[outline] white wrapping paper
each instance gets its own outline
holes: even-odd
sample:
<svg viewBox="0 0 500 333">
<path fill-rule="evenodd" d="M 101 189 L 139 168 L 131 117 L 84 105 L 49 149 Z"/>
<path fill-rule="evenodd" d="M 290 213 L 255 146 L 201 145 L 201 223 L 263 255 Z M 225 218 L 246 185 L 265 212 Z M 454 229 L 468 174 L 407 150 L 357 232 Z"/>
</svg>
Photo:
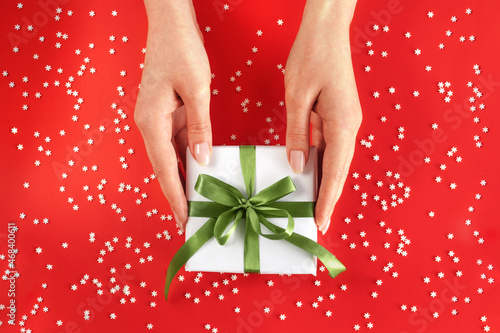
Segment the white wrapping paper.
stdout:
<svg viewBox="0 0 500 333">
<path fill-rule="evenodd" d="M 295 174 L 289 165 L 287 160 L 285 147 L 256 146 L 256 161 L 255 194 L 284 177 L 291 176 L 297 190 L 278 201 L 316 201 L 317 187 L 317 150 L 312 146 L 303 174 Z M 235 187 L 246 196 L 246 192 L 240 162 L 238 146 L 214 146 L 212 150 L 210 164 L 201 167 L 187 150 L 186 177 L 187 197 L 188 201 L 211 201 L 196 192 L 194 188 L 199 174 L 204 173 L 215 177 Z M 213 238 L 209 241 L 192 256 L 185 266 L 186 271 L 198 271 L 240 273 L 244 272 L 243 244 L 245 227 L 245 219 L 243 218 L 232 236 L 226 244 L 222 246 Z M 260 249 L 260 274 L 311 274 L 316 275 L 316 257 L 284 240 L 269 240 L 259 235 Z M 317 228 L 313 218 L 295 218 L 295 232 L 316 241 L 317 237 Z M 186 226 L 186 241 L 209 219 L 204 217 L 189 217 Z M 268 218 L 269 221 L 285 229 L 287 222 L 287 218 Z M 269 233 L 268 229 L 262 225 L 263 233 Z"/>
</svg>

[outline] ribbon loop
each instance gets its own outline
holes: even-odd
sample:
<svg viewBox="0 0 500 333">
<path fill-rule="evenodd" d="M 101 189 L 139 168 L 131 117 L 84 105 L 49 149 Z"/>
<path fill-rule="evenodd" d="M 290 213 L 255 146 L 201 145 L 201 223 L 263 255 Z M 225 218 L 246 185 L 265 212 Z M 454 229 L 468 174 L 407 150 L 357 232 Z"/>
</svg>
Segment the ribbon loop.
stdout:
<svg viewBox="0 0 500 333">
<path fill-rule="evenodd" d="M 278 181 L 273 184 L 262 190 L 257 194 L 249 199 L 256 206 L 268 204 L 278 200 L 291 193 L 297 190 L 291 178 L 287 176 Z"/>
<path fill-rule="evenodd" d="M 228 206 L 232 207 L 237 206 L 241 203 L 241 199 L 245 199 L 239 190 L 232 186 L 228 184 L 223 182 L 216 178 L 209 175 L 204 174 L 200 174 L 194 187 L 197 192 L 201 195 L 215 202 Z"/>
<path fill-rule="evenodd" d="M 213 229 L 214 236 L 217 241 L 220 245 L 225 245 L 229 239 L 236 229 L 237 226 L 243 215 L 242 210 L 237 208 L 233 208 L 223 213 L 218 217 L 214 226 L 214 231 Z M 231 227 L 229 231 L 224 234 L 225 231 L 232 221 L 233 222 Z"/>
<path fill-rule="evenodd" d="M 271 231 L 271 234 L 258 233 L 262 236 L 268 239 L 274 240 L 285 239 L 292 235 L 295 226 L 295 222 L 293 218 L 286 210 L 270 208 L 268 207 L 263 207 L 267 212 L 268 210 L 268 215 L 275 217 L 280 217 L 288 219 L 287 228 L 277 232 L 275 228 L 270 226 L 278 227 L 272 223 L 268 220 L 261 214 L 258 215 L 259 221 Z"/>
</svg>

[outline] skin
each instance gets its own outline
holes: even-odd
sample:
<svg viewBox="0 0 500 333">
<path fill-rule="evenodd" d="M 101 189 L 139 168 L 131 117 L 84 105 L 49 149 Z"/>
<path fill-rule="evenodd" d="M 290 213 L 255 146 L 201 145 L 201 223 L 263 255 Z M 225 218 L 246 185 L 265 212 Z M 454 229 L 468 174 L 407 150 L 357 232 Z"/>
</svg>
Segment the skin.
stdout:
<svg viewBox="0 0 500 333">
<path fill-rule="evenodd" d="M 310 137 L 322 156 L 322 178 L 316 206 L 316 223 L 323 234 L 327 231 L 335 205 L 341 194 L 353 155 L 356 135 L 360 125 L 362 116 L 352 67 L 349 40 L 349 27 L 355 7 L 356 0 L 307 0 L 301 25 L 287 60 L 285 76 L 285 97 L 287 112 L 287 124 L 286 143 L 289 161 L 294 171 L 299 174 L 308 157 Z M 187 203 L 177 162 L 184 163 L 187 146 L 199 164 L 207 162 L 212 145 L 212 136 L 209 113 L 211 70 L 191 0 L 144 0 L 149 21 L 146 60 L 134 117 L 143 137 L 148 155 L 163 192 L 170 204 L 179 228 L 183 231 L 187 220 Z M 205 144 L 207 155 L 196 147 L 201 144 Z"/>
<path fill-rule="evenodd" d="M 332 1 L 310 0 L 306 4 L 301 25 L 287 60 L 285 76 L 285 98 L 287 110 L 287 122 L 286 145 L 290 161 L 290 151 L 297 150 L 304 152 L 307 161 L 309 146 L 309 123 L 311 123 L 313 144 L 317 146 L 322 157 L 322 175 L 315 213 L 316 222 L 320 231 L 326 233 L 330 223 L 330 218 L 341 193 L 347 176 L 354 151 L 356 135 L 361 123 L 362 115 L 352 66 L 349 42 L 349 27 L 355 7 L 355 1 L 349 0 Z"/>
</svg>

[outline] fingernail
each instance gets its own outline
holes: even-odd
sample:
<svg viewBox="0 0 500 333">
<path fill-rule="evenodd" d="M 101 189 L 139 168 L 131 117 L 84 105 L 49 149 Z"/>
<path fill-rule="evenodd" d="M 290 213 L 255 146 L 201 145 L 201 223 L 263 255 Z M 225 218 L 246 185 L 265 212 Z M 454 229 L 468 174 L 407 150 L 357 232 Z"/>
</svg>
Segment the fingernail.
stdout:
<svg viewBox="0 0 500 333">
<path fill-rule="evenodd" d="M 176 222 L 178 228 L 182 231 L 184 231 L 184 230 L 183 226 L 176 213 L 174 212 L 173 211 L 174 218 Z"/>
<path fill-rule="evenodd" d="M 330 217 L 326 217 L 328 218 L 325 218 L 324 226 L 323 227 L 322 234 L 325 235 L 329 228 L 331 220 Z"/>
<path fill-rule="evenodd" d="M 195 152 L 195 158 L 198 163 L 199 164 L 203 166 L 209 164 L 210 152 L 208 143 L 204 142 L 205 143 L 200 143 L 196 144 L 194 148 Z"/>
<path fill-rule="evenodd" d="M 305 163 L 305 155 L 303 151 L 297 150 L 293 150 L 291 151 L 290 152 L 290 162 L 293 172 L 297 174 L 302 173 L 304 169 Z"/>
</svg>

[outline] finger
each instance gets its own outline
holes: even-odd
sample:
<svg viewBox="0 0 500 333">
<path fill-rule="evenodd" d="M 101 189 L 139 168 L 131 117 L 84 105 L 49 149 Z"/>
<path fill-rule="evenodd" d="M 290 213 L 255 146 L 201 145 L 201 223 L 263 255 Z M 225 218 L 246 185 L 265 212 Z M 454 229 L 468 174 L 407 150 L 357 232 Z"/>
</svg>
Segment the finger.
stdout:
<svg viewBox="0 0 500 333">
<path fill-rule="evenodd" d="M 347 176 L 354 151 L 355 138 L 356 132 L 341 128 L 336 124 L 331 121 L 324 120 L 323 128 L 326 145 L 323 157 L 323 170 L 320 188 L 315 210 L 316 221 L 319 229 L 323 234 L 327 231 L 335 205 L 339 198 L 343 188 Z"/>
<path fill-rule="evenodd" d="M 187 146 L 188 148 L 187 141 L 187 134 L 185 129 L 176 135 L 172 141 L 174 148 L 177 153 L 179 161 L 178 160 L 179 174 L 183 188 L 186 189 L 186 164 Z"/>
<path fill-rule="evenodd" d="M 187 218 L 187 203 L 180 177 L 178 171 L 178 162 L 177 155 L 171 140 L 172 134 L 172 113 L 166 115 L 155 117 L 153 111 L 149 114 L 142 115 L 135 118 L 144 140 L 147 152 L 149 158 L 162 190 L 169 203 L 176 220 L 178 227 L 183 231 Z M 136 113 L 142 114 L 139 108 Z"/>
<path fill-rule="evenodd" d="M 304 99 L 298 98 L 294 95 L 286 94 L 286 101 L 287 124 L 286 131 L 286 150 L 289 163 L 294 173 L 300 173 L 303 171 L 309 156 L 309 151 L 310 135 L 309 131 L 310 127 L 310 114 L 313 102 L 308 102 Z"/>
<path fill-rule="evenodd" d="M 183 186 L 185 187 L 186 174 L 185 170 L 186 162 L 186 152 L 187 154 L 186 148 L 188 147 L 187 142 L 187 133 L 185 129 L 184 129 L 177 134 L 172 141 L 175 149 L 178 155 L 179 160 L 179 164 L 181 175 L 181 180 L 183 180 Z"/>
<path fill-rule="evenodd" d="M 316 147 L 318 150 L 319 155 L 323 155 L 322 154 L 324 150 L 325 143 L 323 137 L 323 126 L 321 117 L 313 110 L 311 113 L 310 121 L 311 125 L 311 137 L 312 145 Z"/>
<path fill-rule="evenodd" d="M 210 88 L 208 84 L 205 88 L 201 88 L 192 93 L 181 95 L 183 101 L 186 109 L 187 123 L 187 138 L 191 153 L 197 162 L 201 165 L 205 165 L 209 163 L 212 144 L 212 134 L 209 109 L 210 103 Z"/>
<path fill-rule="evenodd" d="M 173 112 L 172 118 L 173 124 L 172 140 L 176 151 L 179 157 L 181 165 L 185 167 L 186 159 L 186 149 L 188 146 L 186 125 L 187 123 L 186 117 L 185 106 L 181 106 Z"/>
</svg>

